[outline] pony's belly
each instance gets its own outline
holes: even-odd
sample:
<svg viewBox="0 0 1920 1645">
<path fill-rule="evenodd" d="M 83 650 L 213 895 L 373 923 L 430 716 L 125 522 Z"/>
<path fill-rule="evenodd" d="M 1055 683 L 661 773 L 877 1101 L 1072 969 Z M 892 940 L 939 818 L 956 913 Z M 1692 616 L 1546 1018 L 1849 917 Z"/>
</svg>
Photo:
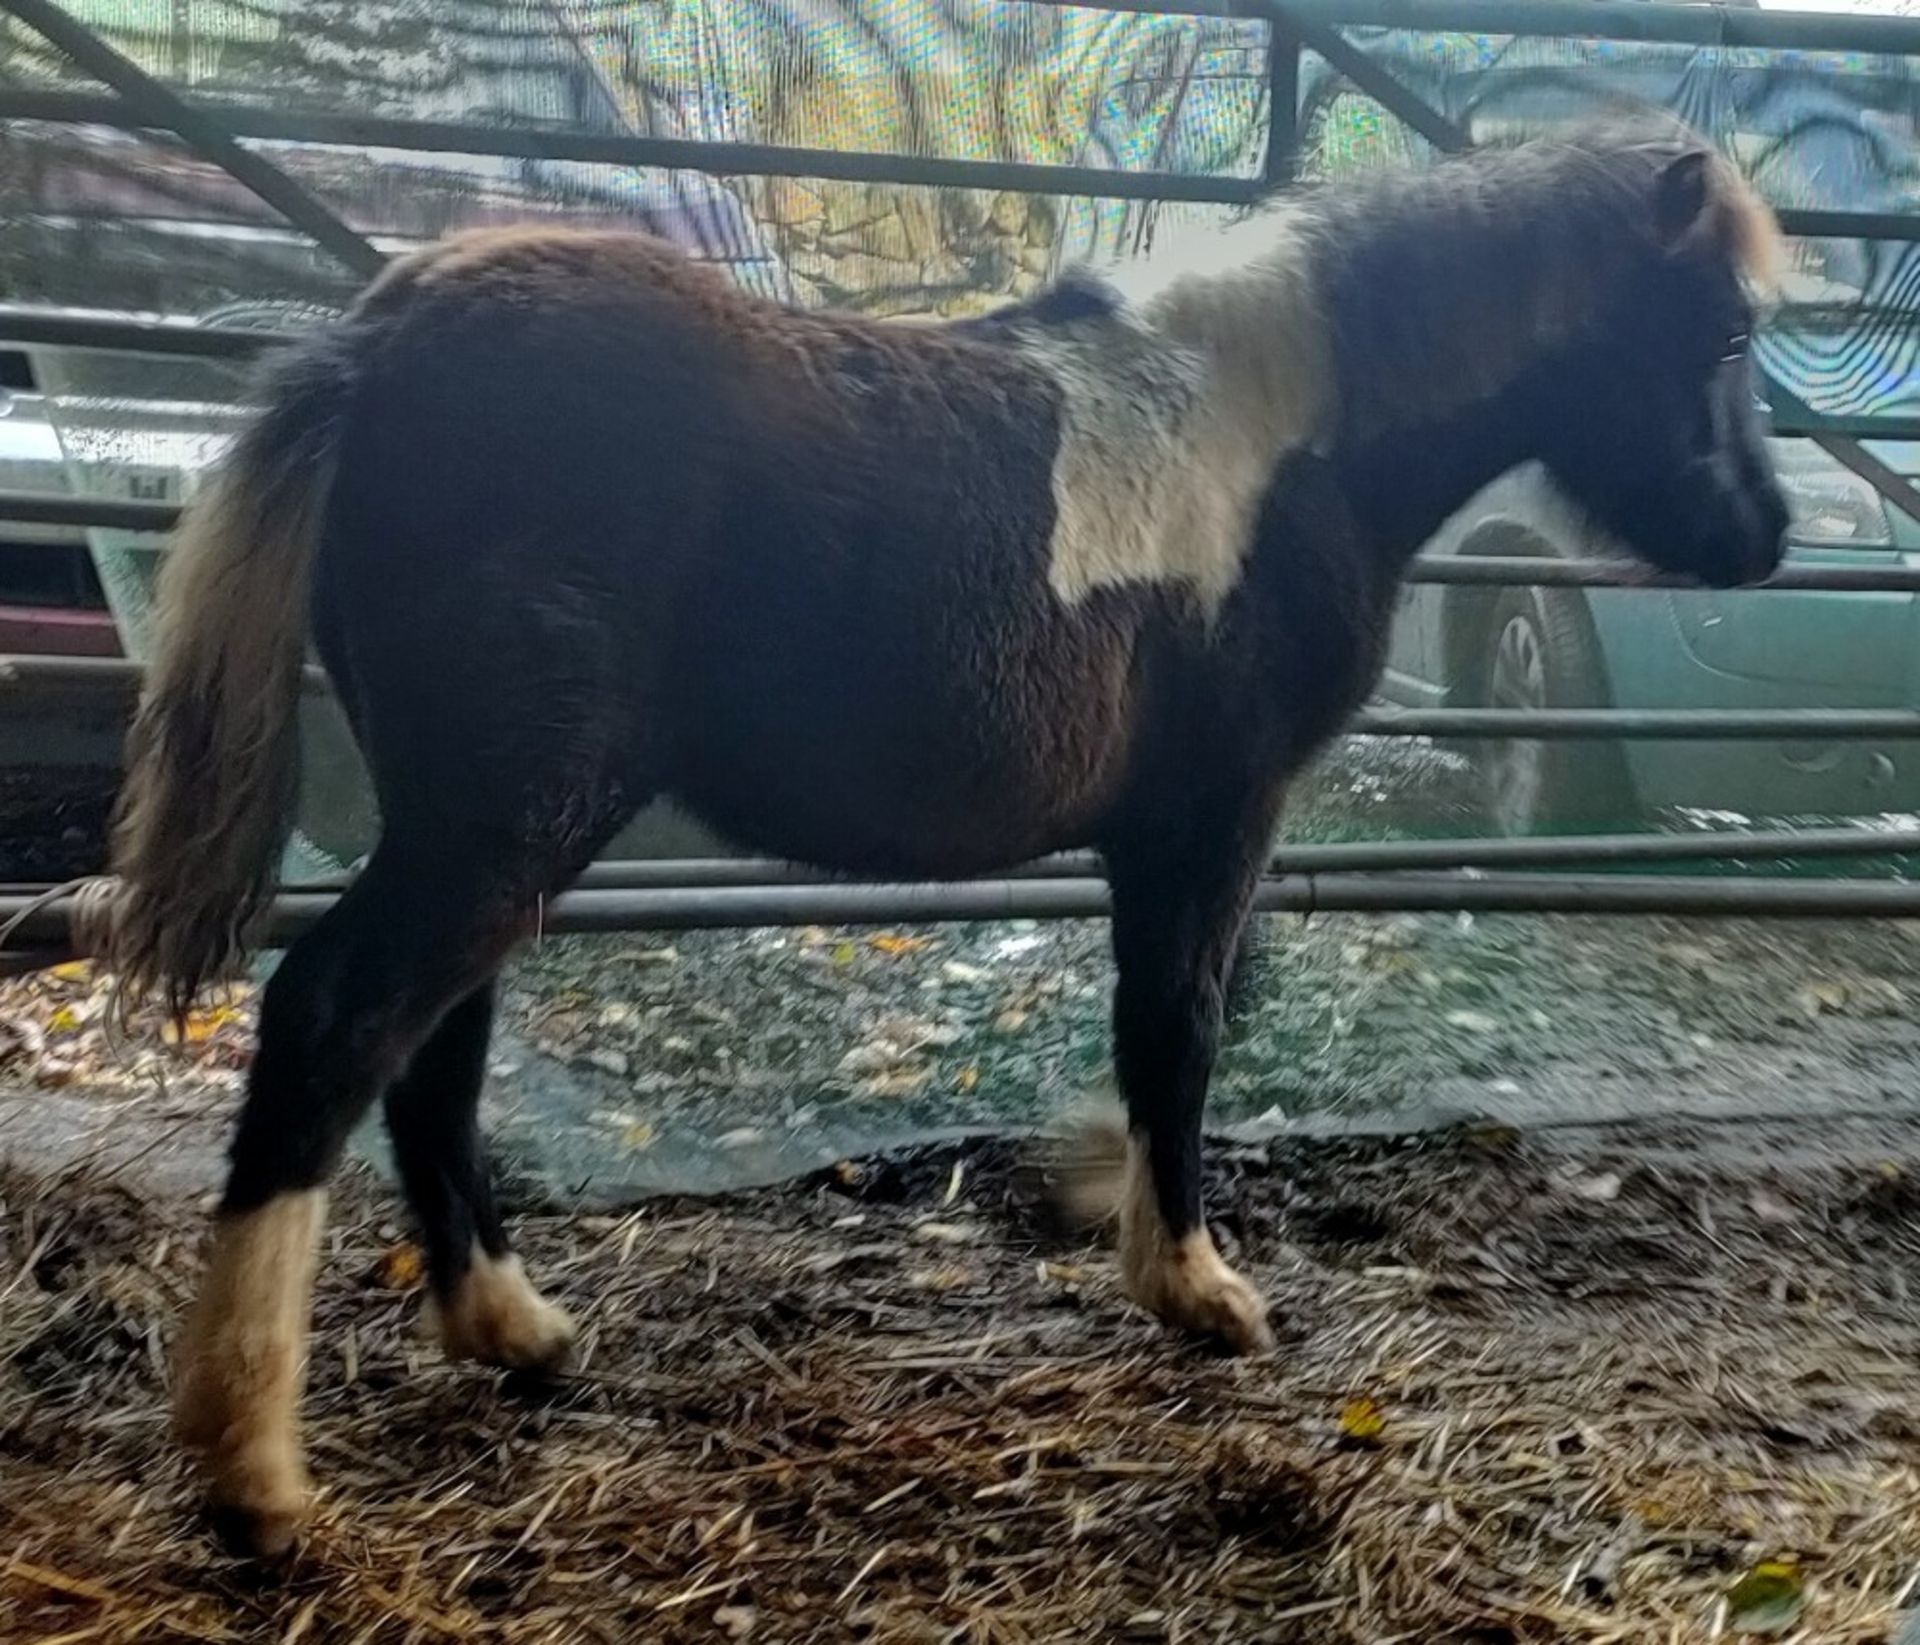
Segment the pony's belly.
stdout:
<svg viewBox="0 0 1920 1645">
<path fill-rule="evenodd" d="M 929 749 L 864 751 L 842 746 L 830 758 L 701 760 L 674 783 L 674 799 L 740 847 L 829 870 L 912 879 L 964 878 L 1009 868 L 1056 850 L 1085 844 L 1095 835 L 1114 783 L 1062 783 L 1058 775 L 1015 760 L 985 768 L 965 764 L 958 749 L 945 775 L 930 772 Z"/>
</svg>

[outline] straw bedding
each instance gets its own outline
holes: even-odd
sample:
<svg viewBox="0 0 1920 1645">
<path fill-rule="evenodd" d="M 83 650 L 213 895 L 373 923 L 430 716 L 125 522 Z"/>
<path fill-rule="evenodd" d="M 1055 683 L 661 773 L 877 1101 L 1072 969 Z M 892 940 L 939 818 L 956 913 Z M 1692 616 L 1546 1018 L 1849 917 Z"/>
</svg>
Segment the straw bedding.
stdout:
<svg viewBox="0 0 1920 1645">
<path fill-rule="evenodd" d="M 306 1544 L 287 1567 L 264 1572 L 226 1558 L 205 1534 L 164 1430 L 165 1344 L 192 1279 L 201 1207 L 141 1191 L 137 1173 L 0 1171 L 0 1637 L 10 1641 L 966 1641 L 1119 1640 L 1347 1645 L 1705 1640 L 1755 1624 L 1802 1643 L 1891 1641 L 1920 1566 L 1914 1234 L 1913 1130 L 1891 1119 L 1812 1132 L 1780 1125 L 1278 1142 L 1215 1149 L 1216 1226 L 1276 1302 L 1284 1342 L 1269 1362 L 1229 1362 L 1175 1343 L 1121 1302 L 1105 1257 L 1048 1223 L 1034 1169 L 1010 1143 L 985 1143 L 850 1163 L 780 1189 L 589 1216 L 523 1203 L 527 1264 L 586 1325 L 577 1369 L 544 1387 L 444 1364 L 419 1335 L 418 1265 L 391 1200 L 364 1174 L 342 1186 L 319 1301 L 307 1429 L 323 1496 Z M 1760 1562 L 1771 1599 L 1748 1601 Z"/>
</svg>

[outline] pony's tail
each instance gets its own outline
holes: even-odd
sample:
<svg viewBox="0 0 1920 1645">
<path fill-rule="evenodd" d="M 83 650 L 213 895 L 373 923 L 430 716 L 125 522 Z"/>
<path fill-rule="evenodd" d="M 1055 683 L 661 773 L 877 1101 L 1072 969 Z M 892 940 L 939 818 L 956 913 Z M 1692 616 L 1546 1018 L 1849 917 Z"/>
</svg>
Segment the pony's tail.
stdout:
<svg viewBox="0 0 1920 1645">
<path fill-rule="evenodd" d="M 155 649 L 127 746 L 127 772 L 114 817 L 113 869 L 118 879 L 104 954 L 126 999 L 158 992 L 179 1018 L 209 982 L 230 974 L 243 959 L 254 922 L 270 898 L 282 849 L 291 831 L 299 776 L 297 714 L 303 683 L 313 571 L 351 385 L 345 351 L 321 342 L 301 349 L 267 385 L 267 405 L 241 436 L 220 472 L 186 509 L 161 572 L 155 610 Z"/>
</svg>

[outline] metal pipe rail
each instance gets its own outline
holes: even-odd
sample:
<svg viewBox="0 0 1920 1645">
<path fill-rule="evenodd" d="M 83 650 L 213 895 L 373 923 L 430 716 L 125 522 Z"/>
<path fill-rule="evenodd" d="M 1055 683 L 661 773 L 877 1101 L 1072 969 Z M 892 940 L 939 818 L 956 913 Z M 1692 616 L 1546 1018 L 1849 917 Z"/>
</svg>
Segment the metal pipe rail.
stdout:
<svg viewBox="0 0 1920 1645">
<path fill-rule="evenodd" d="M 1574 876 L 1520 873 L 1476 876 L 1439 874 L 1290 874 L 1264 879 L 1254 895 L 1256 913 L 1402 912 L 1553 913 L 1592 915 L 1711 915 L 1797 918 L 1920 916 L 1920 883 L 1846 880 L 1802 881 L 1670 876 Z M 1107 917 L 1111 910 L 1107 884 L 1090 878 L 1010 878 L 931 885 L 769 885 L 632 890 L 575 890 L 553 899 L 543 910 L 541 930 L 556 935 L 620 931 L 989 921 Z M 0 896 L 0 924 L 9 924 L 22 950 L 46 953 L 71 949 L 72 897 Z M 313 925 L 337 901 L 334 893 L 285 893 L 273 900 L 258 940 L 266 948 L 284 947 Z"/>
<path fill-rule="evenodd" d="M 1464 739 L 1544 738 L 1683 740 L 1870 740 L 1920 738 L 1920 711 L 1904 709 L 1729 710 L 1725 709 L 1648 710 L 1632 709 L 1407 709 L 1381 707 L 1362 709 L 1347 723 L 1346 736 Z M 0 656 L 0 696 L 10 687 L 56 695 L 63 689 L 138 688 L 141 665 L 122 659 Z M 323 671 L 311 665 L 306 671 L 306 688 L 318 693 L 330 688 Z"/>
<path fill-rule="evenodd" d="M 987 160 L 524 127 L 206 104 L 203 111 L 235 135 L 252 139 L 693 171 L 715 176 L 760 175 L 1122 199 L 1244 205 L 1258 201 L 1272 186 L 1270 179 L 1021 161 Z M 64 91 L 0 90 L 0 120 L 28 120 L 140 130 L 153 128 L 153 118 L 114 96 Z M 1782 207 L 1776 213 L 1785 232 L 1803 238 L 1920 239 L 1920 218 L 1914 214 Z M 1325 24 L 1308 21 L 1309 43 L 1354 71 L 1360 53 Z M 1187 14 L 1189 7 L 1157 3 L 1121 9 Z M 1605 0 L 1583 0 L 1565 11 L 1573 15 Z"/>
<path fill-rule="evenodd" d="M 1416 557 L 1405 578 L 1409 583 L 1493 587 L 1520 586 L 1700 590 L 1700 583 L 1682 576 L 1658 572 L 1635 561 L 1618 558 L 1564 558 L 1556 556 L 1449 555 Z M 82 528 L 106 528 L 165 535 L 177 525 L 180 511 L 176 504 L 0 488 L 0 521 Z M 1888 549 L 1884 566 L 1789 565 L 1745 592 L 1785 591 L 1920 592 L 1920 564 L 1906 563 L 1898 552 Z"/>
<path fill-rule="evenodd" d="M 253 329 L 199 326 L 178 321 L 147 319 L 128 314 L 0 303 L 0 344 L 57 347 L 244 364 L 307 333 L 301 328 Z M 1768 423 L 1774 433 L 1882 440 L 1920 440 L 1920 417 L 1889 415 L 1833 415 L 1815 412 L 1796 401 L 1777 405 Z M 1789 398 L 1772 385 L 1772 397 L 1785 403 Z M 1920 219 L 1914 219 L 1914 234 L 1920 237 Z"/>
<path fill-rule="evenodd" d="M 0 303 L 0 342 L 29 346 L 50 346 L 162 356 L 237 361 L 249 361 L 270 348 L 305 334 L 301 330 L 201 326 L 186 322 L 145 318 L 117 312 Z"/>
<path fill-rule="evenodd" d="M 1409 840 L 1293 844 L 1277 848 L 1264 871 L 1270 876 L 1505 868 L 1591 867 L 1610 863 L 1741 862 L 1897 857 L 1920 854 L 1920 831 L 1855 829 L 1763 831 L 1727 830 L 1686 835 L 1630 834 L 1520 838 Z M 846 885 L 848 880 L 778 859 L 746 857 L 609 860 L 590 864 L 573 886 L 581 890 L 644 890 L 799 885 Z M 1008 879 L 1098 878 L 1102 865 L 1094 852 L 1068 852 L 1040 859 L 993 877 Z M 344 891 L 355 876 L 342 873 L 281 884 L 283 893 L 305 894 Z M 39 895 L 55 890 L 54 886 L 0 886 L 0 892 Z"/>
</svg>

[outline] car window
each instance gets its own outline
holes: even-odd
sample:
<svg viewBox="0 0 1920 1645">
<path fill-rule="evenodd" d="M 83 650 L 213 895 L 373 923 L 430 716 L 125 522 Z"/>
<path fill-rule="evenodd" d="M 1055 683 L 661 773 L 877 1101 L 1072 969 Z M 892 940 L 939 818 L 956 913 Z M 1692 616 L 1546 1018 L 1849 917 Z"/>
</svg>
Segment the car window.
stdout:
<svg viewBox="0 0 1920 1645">
<path fill-rule="evenodd" d="M 1796 543 L 1825 547 L 1883 547 L 1891 545 L 1892 537 L 1885 504 L 1873 486 L 1838 463 L 1809 439 L 1781 439 L 1768 442 L 1792 518 L 1791 537 Z"/>
</svg>

